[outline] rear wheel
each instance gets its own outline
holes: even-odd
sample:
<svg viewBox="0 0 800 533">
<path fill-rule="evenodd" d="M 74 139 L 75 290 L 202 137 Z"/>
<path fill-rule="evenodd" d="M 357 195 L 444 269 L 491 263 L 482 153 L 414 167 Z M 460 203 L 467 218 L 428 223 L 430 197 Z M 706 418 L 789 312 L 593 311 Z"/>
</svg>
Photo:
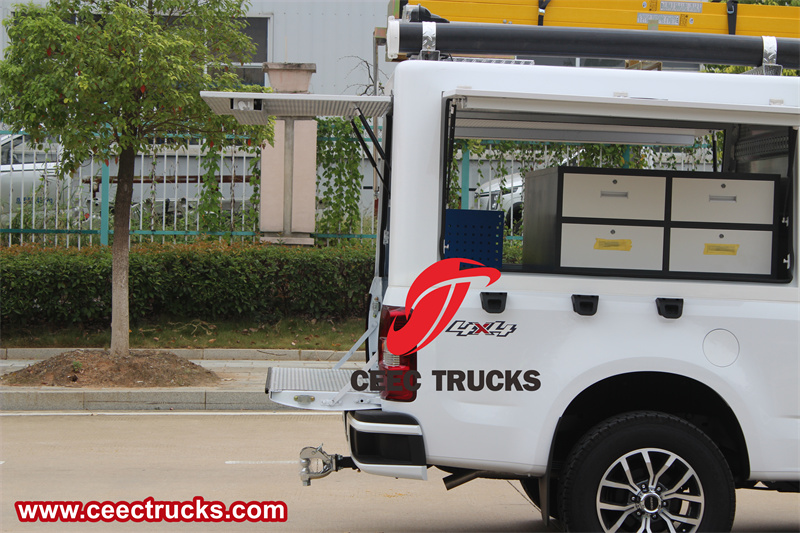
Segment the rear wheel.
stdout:
<svg viewBox="0 0 800 533">
<path fill-rule="evenodd" d="M 534 505 L 541 510 L 541 501 L 539 483 L 539 478 L 528 478 L 520 480 L 524 491 L 531 500 Z"/>
<path fill-rule="evenodd" d="M 732 475 L 725 459 L 714 443 L 699 429 L 682 419 L 662 413 L 641 411 L 617 416 L 607 420 L 588 432 L 572 450 L 561 478 L 560 495 L 561 514 L 568 531 L 637 532 L 667 532 L 690 533 L 704 531 L 729 531 L 732 526 L 735 509 L 735 494 Z"/>
<path fill-rule="evenodd" d="M 522 229 L 523 223 L 524 204 L 520 202 L 512 205 L 510 210 L 506 212 L 505 219 L 506 228 L 511 232 L 512 235 L 520 235 Z"/>
</svg>

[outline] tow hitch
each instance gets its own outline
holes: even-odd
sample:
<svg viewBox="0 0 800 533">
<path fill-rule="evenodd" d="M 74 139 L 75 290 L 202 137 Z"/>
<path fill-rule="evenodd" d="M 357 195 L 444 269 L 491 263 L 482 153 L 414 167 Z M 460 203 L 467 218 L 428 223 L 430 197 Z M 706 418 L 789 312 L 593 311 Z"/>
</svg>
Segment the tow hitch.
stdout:
<svg viewBox="0 0 800 533">
<path fill-rule="evenodd" d="M 301 450 L 300 455 L 300 477 L 303 486 L 310 486 L 312 479 L 317 479 L 322 478 L 328 475 L 332 472 L 341 470 L 346 468 L 357 469 L 352 459 L 338 454 L 330 455 L 322 450 L 322 444 L 318 447 L 306 447 Z M 312 471 L 312 460 L 316 460 L 321 462 L 321 469 L 315 469 L 319 463 L 315 463 L 315 467 Z"/>
</svg>

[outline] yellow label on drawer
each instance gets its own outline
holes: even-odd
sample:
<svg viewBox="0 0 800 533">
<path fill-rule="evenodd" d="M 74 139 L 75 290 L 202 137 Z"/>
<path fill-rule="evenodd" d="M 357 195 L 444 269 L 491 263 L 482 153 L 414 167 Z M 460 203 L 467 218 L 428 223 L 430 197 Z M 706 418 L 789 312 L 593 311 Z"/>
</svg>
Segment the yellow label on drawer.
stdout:
<svg viewBox="0 0 800 533">
<path fill-rule="evenodd" d="M 710 243 L 706 243 L 704 250 L 704 255 L 737 255 L 740 244 L 730 244 Z"/>
<path fill-rule="evenodd" d="M 632 240 L 628 239 L 605 239 L 597 238 L 594 247 L 595 250 L 625 251 L 630 251 L 632 247 Z"/>
</svg>

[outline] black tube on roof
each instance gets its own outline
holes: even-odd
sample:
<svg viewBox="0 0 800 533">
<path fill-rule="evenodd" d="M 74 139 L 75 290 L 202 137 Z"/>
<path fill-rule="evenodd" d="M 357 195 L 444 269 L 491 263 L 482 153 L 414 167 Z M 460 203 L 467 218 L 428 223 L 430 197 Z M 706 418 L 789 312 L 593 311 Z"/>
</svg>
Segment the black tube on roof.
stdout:
<svg viewBox="0 0 800 533">
<path fill-rule="evenodd" d="M 628 59 L 733 65 L 761 66 L 763 62 L 763 41 L 761 37 L 735 35 L 584 28 L 496 24 L 451 23 L 436 25 L 436 50 L 448 54 L 525 55 L 615 59 Z M 422 24 L 401 22 L 399 26 L 399 53 L 418 54 L 422 47 Z M 777 64 L 788 69 L 800 69 L 800 39 L 777 38 Z"/>
</svg>

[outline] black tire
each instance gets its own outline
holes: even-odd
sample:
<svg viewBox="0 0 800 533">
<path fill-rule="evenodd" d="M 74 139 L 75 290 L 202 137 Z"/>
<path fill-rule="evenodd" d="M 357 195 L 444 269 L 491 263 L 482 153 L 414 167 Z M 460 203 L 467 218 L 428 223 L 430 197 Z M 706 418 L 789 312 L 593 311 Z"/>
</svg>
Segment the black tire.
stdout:
<svg viewBox="0 0 800 533">
<path fill-rule="evenodd" d="M 541 501 L 539 483 L 539 478 L 526 478 L 526 479 L 519 480 L 524 491 L 531 500 L 534 505 L 541 510 Z"/>
<path fill-rule="evenodd" d="M 537 509 L 542 510 L 542 502 L 540 494 L 539 478 L 525 478 L 520 481 L 523 490 Z M 550 498 L 548 502 L 548 512 L 549 516 L 557 520 L 560 520 L 559 510 L 557 506 L 556 498 L 558 497 L 556 486 L 551 485 L 549 490 Z"/>
<path fill-rule="evenodd" d="M 512 206 L 511 210 L 507 211 L 505 217 L 505 223 L 507 228 L 515 235 L 520 235 L 523 225 L 524 205 L 521 201 Z"/>
<path fill-rule="evenodd" d="M 567 531 L 620 532 L 635 531 L 670 532 L 666 519 L 670 521 L 675 531 L 684 533 L 708 531 L 722 532 L 731 530 L 735 511 L 735 493 L 732 475 L 725 459 L 715 444 L 697 427 L 678 417 L 658 412 L 638 411 L 613 417 L 593 428 L 578 442 L 569 455 L 560 482 L 560 509 Z M 652 473 L 647 470 L 648 460 Z"/>
</svg>

